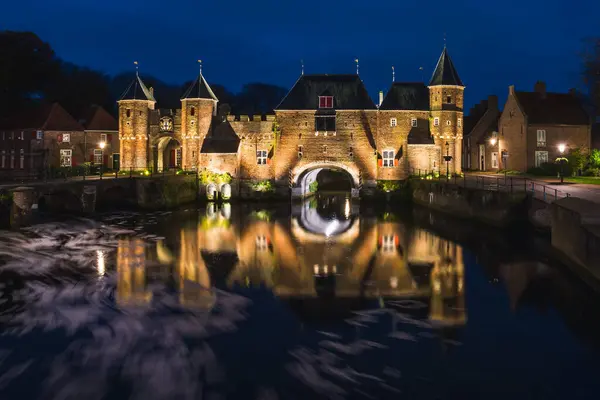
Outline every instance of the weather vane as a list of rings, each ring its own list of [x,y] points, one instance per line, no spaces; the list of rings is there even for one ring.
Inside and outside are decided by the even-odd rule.
[[[359,73],[359,59],[357,58],[355,59],[356,65],[357,76]]]
[[[390,67],[392,68],[392,81],[395,82],[395,68],[394,66]]]
[[[301,60],[301,75],[304,75],[304,60]]]
[[[139,66],[138,61],[134,61],[134,63],[136,71],[136,75],[140,74],[139,73]]]
[[[197,61],[199,64],[199,72],[201,76],[202,74],[202,60],[197,60]]]

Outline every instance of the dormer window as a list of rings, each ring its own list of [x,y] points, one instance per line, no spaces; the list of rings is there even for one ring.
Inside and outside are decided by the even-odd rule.
[[[333,96],[319,96],[319,108],[333,108]]]

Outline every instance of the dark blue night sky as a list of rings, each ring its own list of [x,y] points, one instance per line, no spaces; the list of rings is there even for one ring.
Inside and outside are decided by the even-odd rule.
[[[374,99],[378,90],[386,90],[391,81],[391,65],[396,66],[396,81],[413,81],[428,80],[443,47],[445,31],[449,52],[467,89],[467,107],[493,93],[505,100],[508,84],[515,84],[519,90],[531,90],[536,80],[546,80],[549,90],[563,91],[581,86],[579,53],[585,38],[599,35],[600,0],[505,0],[501,2],[474,0],[434,0],[426,1],[302,0],[207,1],[195,0],[106,0],[102,1],[62,0],[19,0],[4,3],[0,15],[0,29],[31,30],[50,43],[61,58],[113,74],[132,69],[133,60],[139,61],[142,74],[150,74],[171,83],[182,83],[193,78],[197,71],[197,59],[204,60],[206,78],[237,92],[244,83],[260,81],[290,87],[300,75],[300,60],[304,59],[307,73],[355,73],[354,58],[359,58],[361,76]]]

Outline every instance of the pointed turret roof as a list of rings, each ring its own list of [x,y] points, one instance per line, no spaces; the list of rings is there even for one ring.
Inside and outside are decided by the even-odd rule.
[[[137,71],[135,78],[121,96],[119,100],[139,100],[156,101],[152,93],[146,86],[141,79]]]
[[[210,87],[201,72],[192,84],[185,92],[181,99],[210,99],[218,102],[218,99]]]
[[[439,59],[431,79],[429,86],[444,85],[449,85],[464,86],[461,80],[447,51],[445,46]]]

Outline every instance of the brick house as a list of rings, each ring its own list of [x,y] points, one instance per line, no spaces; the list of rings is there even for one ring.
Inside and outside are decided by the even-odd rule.
[[[525,172],[529,169],[553,161],[560,156],[559,145],[565,145],[567,154],[569,149],[578,148],[590,149],[591,143],[591,120],[582,103],[573,91],[566,93],[555,93],[546,91],[546,86],[544,82],[536,82],[533,92],[516,91],[514,86],[510,86],[507,100],[504,109],[499,120],[497,141],[495,147],[500,156],[500,168]]]
[[[90,162],[94,165],[98,165],[102,164],[104,168],[118,170],[120,161],[118,131],[118,121],[103,108],[99,106],[95,105],[89,108],[83,117],[79,121],[84,128],[84,151],[87,157],[86,161]],[[105,143],[104,149],[101,148],[100,143]]]
[[[482,101],[471,108],[469,115],[465,117],[465,126],[463,166],[469,170],[490,171],[499,170],[500,166],[500,160],[496,145],[498,130],[498,123],[501,113],[498,107],[498,98],[494,95],[490,95],[487,99]]]
[[[377,180],[402,180],[419,170],[423,172],[461,173],[464,86],[445,47],[428,84],[393,82],[387,94],[376,105],[369,96],[366,87],[358,74],[336,75],[302,75],[274,111],[274,115],[228,115],[224,106],[217,108],[218,100],[201,72],[181,99],[181,109],[171,110],[157,109],[153,89],[145,86],[138,74],[118,101],[121,168],[138,170],[151,168],[159,171],[170,168],[207,169],[217,172],[229,172],[236,180],[250,182],[269,180],[277,187],[305,188],[322,169],[339,170],[350,177],[355,189],[375,187]],[[442,155],[452,155],[451,163],[442,162]]]

